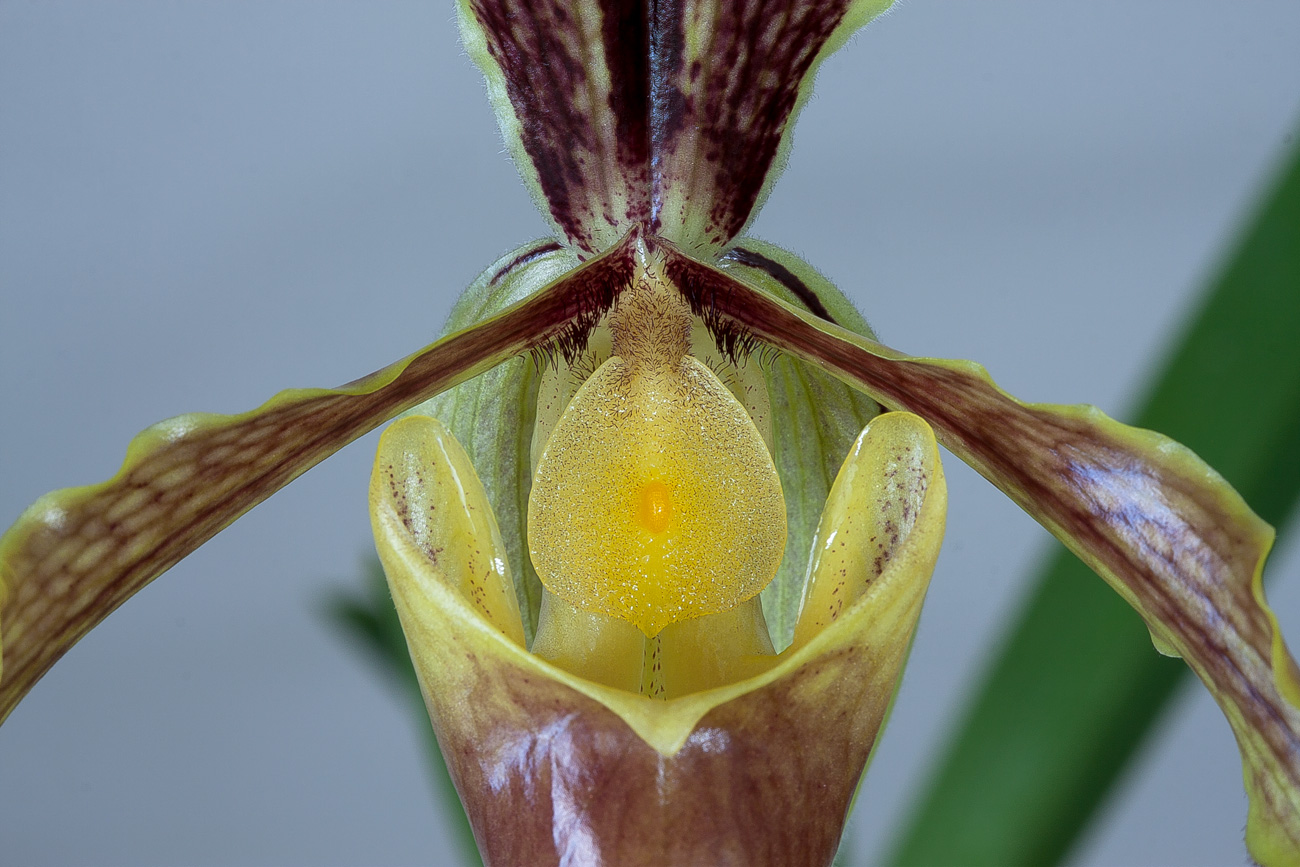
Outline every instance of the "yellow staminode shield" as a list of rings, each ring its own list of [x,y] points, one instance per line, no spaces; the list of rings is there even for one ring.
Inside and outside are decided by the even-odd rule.
[[[710,370],[687,352],[689,329],[679,334],[645,334],[635,304],[626,308],[616,329],[615,353],[579,389],[552,432],[537,466],[528,511],[529,540],[533,562],[546,589],[577,607],[629,620],[649,637],[677,621],[728,610],[759,593],[773,579],[784,550],[786,515],[780,482],[765,444],[745,409]],[[647,307],[663,300],[647,296]]]

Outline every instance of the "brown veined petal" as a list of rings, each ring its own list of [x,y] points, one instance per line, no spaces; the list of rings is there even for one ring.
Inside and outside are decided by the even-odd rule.
[[[611,303],[632,277],[635,247],[631,240],[550,284],[539,293],[481,324],[458,332],[391,366],[339,389],[301,389],[282,392],[257,409],[240,415],[189,414],[156,424],[132,440],[120,471],[106,483],[51,492],[34,502],[0,540],[0,721],[68,648],[134,593],[266,497],[338,449],[387,420],[439,392],[552,339],[576,339]]]
[[[465,47],[484,72],[502,132],[537,203],[573,245],[590,253],[606,249],[638,223],[698,253],[721,250],[748,223],[770,186],[787,150],[792,119],[809,94],[815,66],[854,30],[887,8],[891,0],[585,0],[568,3],[536,3],[525,0],[461,0],[459,7]]]
[[[939,441],[1000,488],[1087,563],[1142,615],[1160,652],[1182,657],[1209,689],[1235,731],[1250,801],[1246,845],[1261,864],[1293,863],[1300,848],[1300,675],[1263,596],[1261,570],[1275,534],[1222,478],[1186,448],[1155,432],[1126,427],[1092,407],[1021,403],[1000,390],[981,367],[970,362],[912,358],[781,303],[712,268],[667,249],[667,275],[717,331],[745,334],[815,363],[865,391],[885,406],[914,412],[932,423]]]

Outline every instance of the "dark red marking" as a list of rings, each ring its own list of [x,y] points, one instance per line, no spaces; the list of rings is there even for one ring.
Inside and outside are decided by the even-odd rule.
[[[530,3],[525,0],[473,0],[471,8],[485,35],[488,52],[502,70],[508,96],[521,125],[522,145],[535,169],[553,219],[575,245],[588,252],[600,252],[593,233],[602,225],[621,226],[627,224],[627,215],[613,213],[613,199],[624,194],[634,201],[627,210],[637,222],[649,215],[647,153],[644,131],[647,113],[646,46],[643,0],[606,0],[602,5],[604,39],[619,49],[610,57],[613,86],[608,98],[618,129],[617,153],[604,153],[591,117],[581,110],[590,87],[577,20],[562,3]]]
[[[706,241],[720,248],[741,230],[752,214],[798,98],[801,82],[844,14],[851,0],[730,0],[710,6],[712,20],[702,20],[693,0],[598,0],[599,45],[585,45],[576,17],[563,3],[522,0],[471,0],[471,8],[486,35],[488,51],[503,72],[507,93],[521,125],[522,145],[538,176],[552,217],[573,244],[591,254],[610,239],[636,224],[676,238],[675,226],[660,226],[660,208],[669,192],[708,214]],[[581,109],[594,97],[605,100],[617,135],[610,154],[593,117]],[[585,63],[603,52],[610,85],[607,94],[594,93]],[[709,45],[704,56],[687,61],[685,31],[688,22]]]
[[[781,263],[749,249],[738,246],[729,251],[723,258],[761,270],[776,280],[793,294],[813,314],[830,322],[836,322],[821,300],[806,283]]]
[[[737,0],[719,4],[717,19],[713,22],[709,69],[702,75],[674,65],[671,80],[656,85],[656,93],[684,89],[690,97],[680,102],[656,104],[663,117],[652,136],[656,146],[656,173],[663,172],[663,185],[671,186],[694,173],[698,187],[689,191],[690,198],[709,210],[709,224],[705,231],[715,244],[725,244],[745,226],[756,204],[798,98],[803,79],[848,7],[848,0]],[[672,45],[671,33],[681,33],[685,2],[664,4],[675,14],[656,17],[653,37]],[[698,129],[701,137],[691,152],[677,152],[677,133],[683,129]],[[708,169],[698,172],[701,161]],[[772,21],[782,20],[774,30]]]
[[[649,127],[650,103],[650,35],[645,0],[603,0],[604,25],[602,29],[603,44],[612,86],[607,100],[618,130],[617,159],[627,189],[641,193],[632,197],[625,214],[615,216],[618,224],[644,223],[650,216],[650,150]]]
[[[562,245],[557,242],[549,241],[540,244],[525,251],[494,273],[489,280],[489,286],[496,286],[512,271],[548,253],[561,249]]]

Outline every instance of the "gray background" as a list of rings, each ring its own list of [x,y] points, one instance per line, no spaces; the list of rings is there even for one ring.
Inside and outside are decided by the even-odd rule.
[[[0,15],[0,525],[45,490],[110,476],[131,436],[150,422],[185,411],[249,409],[280,388],[346,382],[430,341],[460,288],[501,252],[545,232],[502,149],[478,74],[459,49],[450,3],[4,3]],[[1131,2],[912,2],[875,24],[828,63],[800,126],[790,166],[753,232],[799,252],[847,290],[891,345],[911,353],[980,359],[1007,389],[1026,399],[1092,403],[1122,414],[1300,123],[1300,2]],[[0,856],[8,864],[442,864],[445,833],[420,761],[418,735],[388,685],[321,623],[319,601],[328,587],[350,579],[369,544],[365,497],[373,434],[296,482],[139,595],[70,652],[0,729]],[[895,821],[1048,542],[1036,525],[959,462],[949,459],[950,528],[901,697],[853,819],[856,860],[868,861]],[[1243,864],[1244,795],[1233,740],[1209,698],[1188,690],[1074,859],[1081,864]],[[1293,638],[1300,629],[1300,553],[1294,544],[1273,559],[1273,598]],[[1231,396],[1207,395],[1207,411],[1230,411]]]

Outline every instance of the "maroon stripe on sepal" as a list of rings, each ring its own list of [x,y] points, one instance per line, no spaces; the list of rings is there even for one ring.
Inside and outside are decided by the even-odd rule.
[[[645,222],[649,217],[650,143],[649,130],[650,108],[650,36],[646,0],[601,0],[603,20],[602,39],[606,62],[612,85],[607,102],[616,124],[618,165],[628,189],[636,191],[623,218],[626,222]]]
[[[651,135],[655,154],[654,231],[691,248],[719,248],[743,229],[758,202],[808,72],[851,4],[850,0],[732,0],[707,7],[712,16],[705,21],[702,6],[688,0],[667,0],[654,6],[651,33],[655,51],[654,111]],[[690,55],[685,36],[688,27],[699,52]]]
[[[716,253],[745,227],[764,191],[806,79],[854,0],[591,0],[577,4],[515,0],[467,0],[491,60],[497,65],[518,127],[521,147],[536,177],[552,218],[571,243],[590,254],[610,247],[635,223],[694,252]]]
[[[488,53],[501,70],[510,103],[519,122],[523,148],[534,170],[554,221],[573,244],[589,253],[611,247],[633,223],[645,222],[649,215],[648,70],[649,40],[644,0],[613,0],[573,5],[523,0],[472,0],[470,8],[484,35]],[[607,88],[598,75],[602,66],[609,72]],[[599,15],[599,20],[583,20],[583,14]]]
[[[496,286],[508,275],[516,269],[521,267],[548,253],[561,249],[563,245],[554,241],[542,242],[518,255],[508,263],[497,270],[490,278],[488,285]]]

